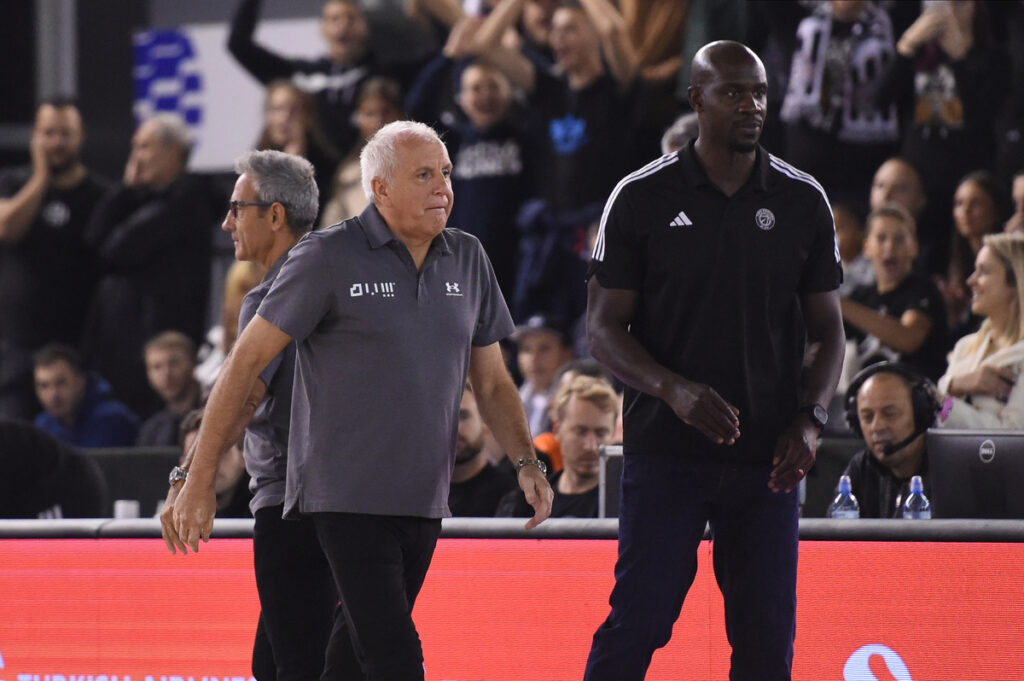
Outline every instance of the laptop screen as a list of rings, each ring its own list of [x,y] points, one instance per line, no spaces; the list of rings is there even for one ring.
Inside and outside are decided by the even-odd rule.
[[[932,515],[936,518],[1024,518],[1024,430],[960,430],[932,429],[927,432],[927,449],[931,491]]]

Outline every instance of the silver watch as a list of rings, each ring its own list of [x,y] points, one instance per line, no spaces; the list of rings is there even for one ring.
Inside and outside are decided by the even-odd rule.
[[[170,472],[169,477],[169,485],[173,486],[177,482],[187,480],[188,474],[188,470],[183,468],[180,466],[174,466]]]
[[[537,468],[546,476],[548,471],[544,461],[535,457],[529,458],[519,458],[516,464],[516,470],[517,476],[524,466],[533,466]]]

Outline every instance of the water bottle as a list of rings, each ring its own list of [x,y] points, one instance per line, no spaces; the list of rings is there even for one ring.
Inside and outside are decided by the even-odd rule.
[[[851,484],[850,477],[846,475],[841,475],[839,482],[839,492],[828,508],[828,517],[835,519],[855,519],[860,517],[859,504],[856,498],[851,491]]]
[[[902,508],[902,517],[905,519],[931,519],[931,507],[929,501],[923,492],[923,485],[921,476],[916,475],[911,478],[910,485],[910,492],[905,501]]]

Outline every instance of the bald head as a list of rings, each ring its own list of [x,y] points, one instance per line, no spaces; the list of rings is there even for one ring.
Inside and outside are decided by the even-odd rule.
[[[767,78],[764,66],[756,54],[744,45],[734,41],[716,41],[706,45],[697,52],[692,62],[689,95],[691,107],[697,113],[699,133],[697,144],[699,154],[714,149],[731,153],[751,154],[755,151],[764,122],[767,105]]]
[[[754,64],[763,72],[764,67],[759,57],[745,45],[735,41],[721,40],[707,44],[698,50],[691,63],[691,87],[702,87],[708,83],[720,77],[723,70],[731,70],[740,66]]]

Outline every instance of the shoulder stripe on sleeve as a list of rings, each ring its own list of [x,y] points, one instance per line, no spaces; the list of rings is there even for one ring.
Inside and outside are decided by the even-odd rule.
[[[835,226],[834,215],[831,208],[830,202],[824,189],[813,176],[792,166],[776,156],[769,154],[771,168],[792,179],[803,182],[812,186],[821,194],[832,220],[833,227],[834,249],[834,255],[837,263],[840,263],[840,254],[838,240],[835,230]]]
[[[646,177],[678,161],[678,155],[674,152],[655,160],[636,171],[624,177],[616,186],[611,193],[604,207],[600,221],[598,234],[596,239],[592,258],[603,262],[605,249],[605,226],[611,207],[621,190],[629,183]]]

